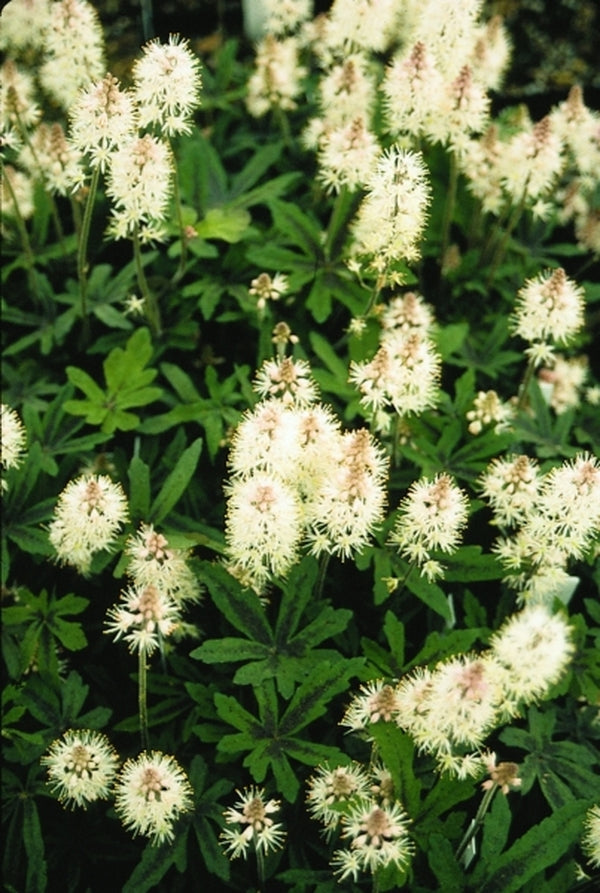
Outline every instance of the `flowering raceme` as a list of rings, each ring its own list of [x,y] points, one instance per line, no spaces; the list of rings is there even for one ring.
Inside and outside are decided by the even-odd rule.
[[[395,278],[389,268],[396,262],[403,261],[412,262],[419,257],[418,243],[425,225],[430,195],[425,166],[421,154],[392,146],[380,156],[366,183],[367,194],[360,206],[353,227],[352,255],[358,259],[364,258],[371,267],[383,276],[384,280]]]
[[[49,5],[49,22],[44,37],[45,58],[41,66],[39,76],[44,88],[65,110],[69,110],[77,98],[80,89],[103,75],[105,70],[103,30],[96,10],[92,5],[84,0],[59,0]]]
[[[153,585],[178,604],[188,601],[197,601],[200,596],[200,588],[196,578],[188,566],[186,561],[189,556],[188,550],[173,548],[166,537],[154,529],[153,525],[142,524],[136,534],[127,541],[125,551],[129,558],[127,573],[132,579],[135,585],[143,587]]]
[[[199,61],[190,50],[188,41],[172,34],[165,45],[156,40],[151,41],[143,47],[142,55],[134,64],[132,73],[134,84],[133,93],[138,112],[140,127],[156,126],[159,131],[170,137],[177,133],[191,133],[191,116],[200,103],[201,78]]]
[[[325,553],[348,557],[364,546],[373,530],[383,519],[387,460],[373,437],[365,429],[343,432],[330,410],[316,401],[317,391],[307,363],[282,358],[264,363],[256,378],[254,388],[266,398],[244,416],[233,437],[229,458],[230,479],[226,486],[227,496],[226,537],[229,568],[235,576],[261,594],[272,575],[284,576],[298,558],[304,542],[316,556]]]
[[[146,133],[143,137],[134,138],[123,144],[111,154],[106,191],[113,204],[110,232],[116,239],[130,236],[139,231],[142,242],[163,238],[162,224],[166,216],[172,187],[173,160],[167,143]]]
[[[299,46],[296,37],[288,37],[278,40],[272,35],[268,35],[258,44],[254,72],[249,79],[246,101],[247,109],[252,116],[258,118],[273,109],[288,111],[297,108],[297,99],[301,91],[301,82],[307,71],[299,62]]]
[[[114,635],[116,641],[122,637],[128,644],[130,652],[136,651],[142,655],[149,655],[162,646],[163,640],[172,634],[181,617],[180,608],[170,596],[152,584],[133,586],[121,593],[120,602],[107,610],[106,634]]]
[[[520,703],[531,703],[543,697],[561,677],[572,659],[575,648],[571,638],[572,630],[560,614],[554,614],[544,605],[531,605],[509,618],[490,640],[490,652],[507,672],[503,678],[503,690],[506,701],[502,708],[513,712]]]
[[[380,869],[393,865],[400,869],[406,867],[414,851],[414,845],[408,834],[409,818],[398,802],[383,807],[374,798],[366,798],[351,805],[347,813],[342,814],[342,840],[350,840],[350,849],[338,849],[334,854],[331,863],[340,882],[351,876],[356,881],[361,871],[367,871],[374,874]]]
[[[486,737],[501,724],[521,714],[522,708],[546,696],[552,685],[560,679],[572,658],[574,649],[571,639],[571,629],[563,617],[542,606],[530,606],[507,620],[492,637],[489,647],[478,654],[457,655],[440,662],[432,668],[417,667],[394,683],[376,679],[363,685],[348,707],[341,724],[351,730],[369,734],[369,725],[379,722],[394,722],[413,739],[419,750],[434,757],[439,772],[446,772],[459,778],[476,777],[487,767],[489,759],[482,750]]]
[[[91,166],[104,172],[113,152],[125,143],[131,140],[137,129],[137,115],[131,93],[121,90],[118,80],[111,74],[106,74],[102,80],[93,83],[80,92],[69,113],[70,121],[69,138],[72,145],[79,151],[87,155]]]
[[[382,522],[386,500],[385,484],[387,477],[387,459],[378,444],[366,429],[344,432],[339,439],[338,463],[331,468],[329,476],[324,479],[320,491],[315,494],[311,505],[306,508],[307,516],[308,538],[312,553],[318,556],[324,553],[347,558],[358,552],[368,543],[369,537],[375,527]]]
[[[597,458],[588,454],[579,454],[572,460],[552,469],[540,479],[535,496],[527,505],[519,520],[520,526],[512,537],[499,539],[493,547],[506,571],[505,581],[518,590],[522,598],[529,601],[549,603],[559,594],[566,582],[566,567],[570,559],[580,559],[597,540],[600,529],[600,463]]]

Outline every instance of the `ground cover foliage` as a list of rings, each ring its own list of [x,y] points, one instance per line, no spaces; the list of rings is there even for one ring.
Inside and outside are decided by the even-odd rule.
[[[327,16],[313,19],[310,3],[275,4],[258,44],[221,34],[191,45],[183,34],[141,46],[129,60],[111,59],[94,7],[78,0],[13,0],[3,10],[3,375],[2,418],[3,880],[6,891],[189,890],[192,878],[215,890],[557,891],[594,889],[600,865],[599,700],[600,385],[598,381],[600,117],[571,84],[539,120],[501,94],[511,35],[481,2],[457,4],[334,2]]]

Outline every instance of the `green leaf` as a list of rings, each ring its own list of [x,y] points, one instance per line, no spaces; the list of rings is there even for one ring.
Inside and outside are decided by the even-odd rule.
[[[265,644],[234,637],[226,637],[219,639],[208,639],[190,653],[190,657],[210,664],[231,662],[233,663],[246,660],[261,660],[269,653]]]
[[[250,228],[251,217],[248,211],[242,208],[235,208],[224,206],[209,208],[204,218],[195,225],[195,229],[198,236],[205,239],[219,239],[231,243],[239,242]]]
[[[528,831],[497,859],[489,863],[479,862],[476,874],[478,880],[477,893],[518,893],[531,878],[558,862],[564,854],[581,836],[583,819],[591,801],[577,800],[569,803]]]
[[[444,574],[444,579],[450,582],[467,582],[502,579],[505,572],[495,555],[482,553],[482,548],[476,545],[460,546],[453,554],[444,557],[444,563],[446,567]]]
[[[452,622],[452,612],[447,598],[443,590],[434,583],[427,580],[416,571],[408,575],[405,583],[406,587],[426,605],[448,622]]]
[[[456,860],[453,847],[448,839],[439,834],[435,833],[429,837],[427,847],[427,856],[430,867],[438,882],[438,890],[448,893],[456,893],[465,889],[465,880],[463,872]]]
[[[402,668],[404,664],[405,634],[404,625],[396,616],[393,612],[387,611],[385,615],[383,629],[386,636],[393,659],[398,668]]]
[[[149,517],[150,513],[150,470],[148,465],[138,456],[134,455],[131,460],[128,468],[129,488],[129,506],[131,518],[135,523],[143,521]]]
[[[278,646],[284,645],[290,641],[296,631],[302,615],[312,596],[318,573],[318,562],[310,556],[306,556],[301,562],[292,568],[284,586],[275,628],[275,636]]]
[[[53,635],[60,641],[64,648],[70,651],[78,651],[84,649],[88,644],[86,636],[80,624],[68,622],[59,617],[55,617],[51,627]]]
[[[369,724],[369,733],[377,743],[378,749],[382,760],[392,777],[397,798],[401,801],[409,815],[414,816],[419,808],[421,784],[415,774],[413,766],[415,747],[411,738],[398,727],[395,723],[381,721]]]
[[[140,860],[136,867],[122,888],[123,893],[147,893],[155,888],[173,865],[176,858],[176,846],[171,842],[156,846],[149,844],[145,847]]]
[[[222,566],[208,562],[201,562],[201,577],[215,603],[221,612],[234,627],[248,636],[252,640],[266,644],[273,644],[273,634],[270,626],[266,618],[264,609],[257,595],[251,590],[245,590],[240,585]]]
[[[322,249],[320,237],[321,228],[318,222],[307,215],[294,204],[277,200],[272,200],[270,206],[276,227],[281,237],[278,241],[291,243],[297,246],[308,256],[315,259],[322,255]]]
[[[293,770],[285,754],[280,752],[271,760],[271,766],[278,789],[289,803],[294,803],[297,797],[300,787],[300,783]]]
[[[27,872],[25,886],[25,893],[39,893],[46,890],[47,880],[47,869],[43,836],[37,806],[32,798],[28,796],[23,805],[23,841],[27,858]]]
[[[347,688],[349,678],[360,670],[365,665],[363,659],[359,658],[341,662],[331,663],[324,661],[316,665],[308,679],[299,686],[280,721],[280,734],[287,736],[292,735],[300,730],[325,713],[329,702],[334,696]]]
[[[155,524],[160,524],[179,500],[185,491],[196,469],[202,446],[202,439],[198,438],[183,452],[172,471],[168,476],[156,498],[152,503],[149,514],[149,519]]]
[[[260,724],[254,716],[244,709],[234,697],[215,692],[214,701],[218,715],[221,719],[243,732],[254,732],[258,730],[262,731]]]
[[[483,828],[480,858],[483,864],[488,864],[501,854],[507,842],[511,823],[511,812],[507,796],[497,792],[491,808],[485,817]]]
[[[77,367],[69,366],[65,368],[67,376],[70,382],[81,390],[94,403],[102,403],[105,399],[105,395],[103,391],[85,371]],[[78,403],[81,401],[74,401],[73,402]]]

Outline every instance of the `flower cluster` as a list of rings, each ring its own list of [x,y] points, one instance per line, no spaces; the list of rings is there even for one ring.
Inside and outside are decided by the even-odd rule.
[[[349,841],[349,847],[338,849],[334,854],[331,863],[340,882],[350,877],[356,881],[361,872],[368,872],[373,875],[380,869],[392,865],[400,869],[406,868],[414,851],[414,846],[408,834],[409,818],[398,802],[385,806],[380,805],[375,799],[365,799],[354,804],[342,817],[342,841]]]
[[[482,494],[488,502],[494,514],[494,523],[504,527],[521,522],[531,511],[538,493],[540,480],[539,467],[537,461],[523,454],[504,459],[494,459],[480,478],[479,483]]]
[[[365,429],[343,432],[330,410],[316,401],[317,391],[307,363],[284,358],[265,362],[257,377],[255,387],[264,399],[245,415],[234,434],[229,457],[231,476],[227,486],[226,538],[230,571],[261,594],[271,576],[284,576],[298,557],[302,542],[307,543],[314,555],[325,553],[348,557],[365,545],[372,530],[382,519],[385,500],[385,482],[387,463],[379,446]]]
[[[394,722],[414,740],[420,750],[435,758],[438,769],[462,778],[480,775],[488,759],[482,750],[486,737],[501,723],[520,714],[523,707],[544,697],[565,671],[574,653],[570,628],[563,617],[540,605],[533,605],[510,617],[492,638],[489,647],[480,654],[459,655],[441,662],[432,668],[418,667],[393,684],[380,680],[364,684],[347,709],[342,724],[353,731],[368,731],[370,724],[378,722]]]
[[[496,473],[512,473],[497,463],[491,467],[483,478],[484,494],[490,498],[494,507],[498,506],[501,520],[517,524],[517,530],[512,536],[500,538],[493,547],[507,571],[505,580],[520,592],[523,599],[550,603],[555,596],[560,595],[569,579],[566,569],[570,560],[581,558],[596,541],[600,530],[600,462],[596,457],[583,453],[551,470],[536,481],[531,475],[531,464],[524,460],[515,460],[512,485],[519,491],[518,505],[512,512],[506,502],[506,496],[497,485]]]
[[[273,817],[280,812],[280,801],[272,799],[266,800],[264,789],[252,786],[236,792],[239,798],[235,805],[224,812],[225,821],[227,826],[220,835],[222,845],[230,859],[234,859],[240,856],[246,857],[249,850],[264,856],[281,847],[286,835],[281,823],[274,821]]]
[[[448,474],[443,473],[438,475],[431,481],[424,479],[414,482],[399,506],[398,516],[390,539],[404,558],[417,566],[430,581],[443,576],[443,567],[433,556],[436,552],[451,553],[459,546],[462,532],[467,522],[469,501],[465,493],[453,482]]]
[[[340,882],[351,876],[355,881],[361,872],[375,873],[378,869],[393,865],[401,869],[407,865],[414,849],[408,830],[409,820],[395,794],[393,782],[389,771],[376,764],[371,765],[368,769],[357,763],[332,768],[328,765],[320,766],[308,782],[307,802],[310,815],[322,824],[324,834],[329,838],[338,833],[342,844],[349,843],[334,852],[331,863]]]
[[[272,277],[265,272],[252,279],[248,293],[256,298],[256,306],[259,311],[264,311],[268,301],[277,301],[285,294],[288,288],[287,276],[277,273]]]
[[[2,472],[9,469],[18,467],[23,458],[26,442],[26,431],[16,411],[5,404],[1,404],[0,411],[0,461]],[[1,487],[4,491],[8,486],[3,477]]]
[[[115,810],[123,825],[135,835],[149,837],[154,846],[174,839],[174,826],[181,815],[191,811],[193,804],[193,790],[185,773],[173,756],[156,751],[144,752],[134,759],[130,759],[125,762],[114,785]]]
[[[554,354],[551,365],[540,369],[538,375],[538,383],[543,396],[548,404],[559,415],[580,404],[589,371],[589,365],[587,356],[579,356],[567,358],[559,354]]]
[[[126,142],[112,153],[108,174],[106,193],[112,201],[113,209],[109,231],[117,240],[139,232],[144,242],[162,238],[161,222],[165,219],[171,194],[173,162],[170,150],[165,141],[148,134]]]
[[[102,475],[84,475],[69,482],[60,495],[49,530],[49,538],[60,562],[74,566],[83,575],[89,572],[92,558],[95,553],[109,547],[113,542],[122,525],[128,518],[127,500],[121,485]]]
[[[47,26],[44,32],[44,42],[43,46],[45,57],[40,69],[40,79],[44,88],[64,109],[69,110],[75,101],[80,89],[103,75],[105,69],[103,32],[98,13],[92,5],[84,0],[60,0],[50,3]]]

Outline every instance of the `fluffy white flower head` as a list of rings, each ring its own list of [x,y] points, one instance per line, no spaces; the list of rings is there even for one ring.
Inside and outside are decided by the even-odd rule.
[[[70,482],[60,495],[55,510],[54,518],[49,527],[49,539],[56,551],[59,562],[75,566],[83,575],[88,572],[94,553],[110,546],[122,525],[128,518],[127,500],[120,484],[114,482],[106,476],[84,475]]]
[[[418,243],[425,225],[430,194],[425,167],[421,154],[393,147],[381,154],[366,184],[367,194],[360,206],[353,228],[354,242],[352,250],[354,256],[365,256],[374,269],[383,274],[393,262],[402,260],[413,261],[419,257]]]
[[[114,635],[116,640],[122,637],[128,644],[130,651],[149,655],[162,645],[164,639],[172,634],[180,619],[180,609],[170,596],[160,591],[155,585],[149,584],[144,586],[134,586],[122,593],[120,602],[109,609],[107,615],[106,633]]]
[[[392,534],[391,541],[408,561],[416,563],[424,574],[432,579],[443,575],[443,570],[436,562],[432,561],[432,553],[439,551],[451,554],[458,546],[468,517],[468,497],[451,479],[447,473],[438,474],[432,481],[424,478],[413,483],[399,506],[399,515]]]
[[[26,434],[25,429],[16,411],[2,403],[0,421],[0,459],[2,471],[18,467],[22,460],[26,442]],[[7,483],[2,479],[2,489],[6,489]]]
[[[171,193],[173,165],[170,149],[165,142],[149,134],[145,134],[122,145],[112,153],[108,173],[106,191],[113,205],[110,229],[115,238],[128,237],[138,230],[142,239],[160,238],[160,225],[166,216]]]
[[[553,613],[544,605],[533,605],[525,608],[519,613],[512,616],[491,639],[490,646],[493,655],[508,671],[506,695],[517,702],[524,701],[530,703],[544,696],[551,686],[560,679],[571,660],[574,652],[570,627],[561,615]]]
[[[567,277],[563,268],[558,269],[542,274],[527,281],[524,286],[518,293],[513,319],[513,331],[529,343],[550,341],[566,343],[580,330],[584,320],[584,294],[583,289]]]
[[[63,736],[52,743],[47,754],[40,759],[41,765],[48,768],[48,784],[65,806],[80,807],[86,808],[88,804],[99,799],[108,799],[112,783],[118,768],[119,760],[116,752],[105,735],[99,732],[84,729],[66,731]]]
[[[174,837],[173,827],[180,816],[191,810],[193,803],[193,790],[185,773],[174,757],[160,752],[143,752],[139,757],[126,761],[115,784],[115,809],[122,823],[134,836],[139,834],[149,838],[154,846],[172,841]]]

